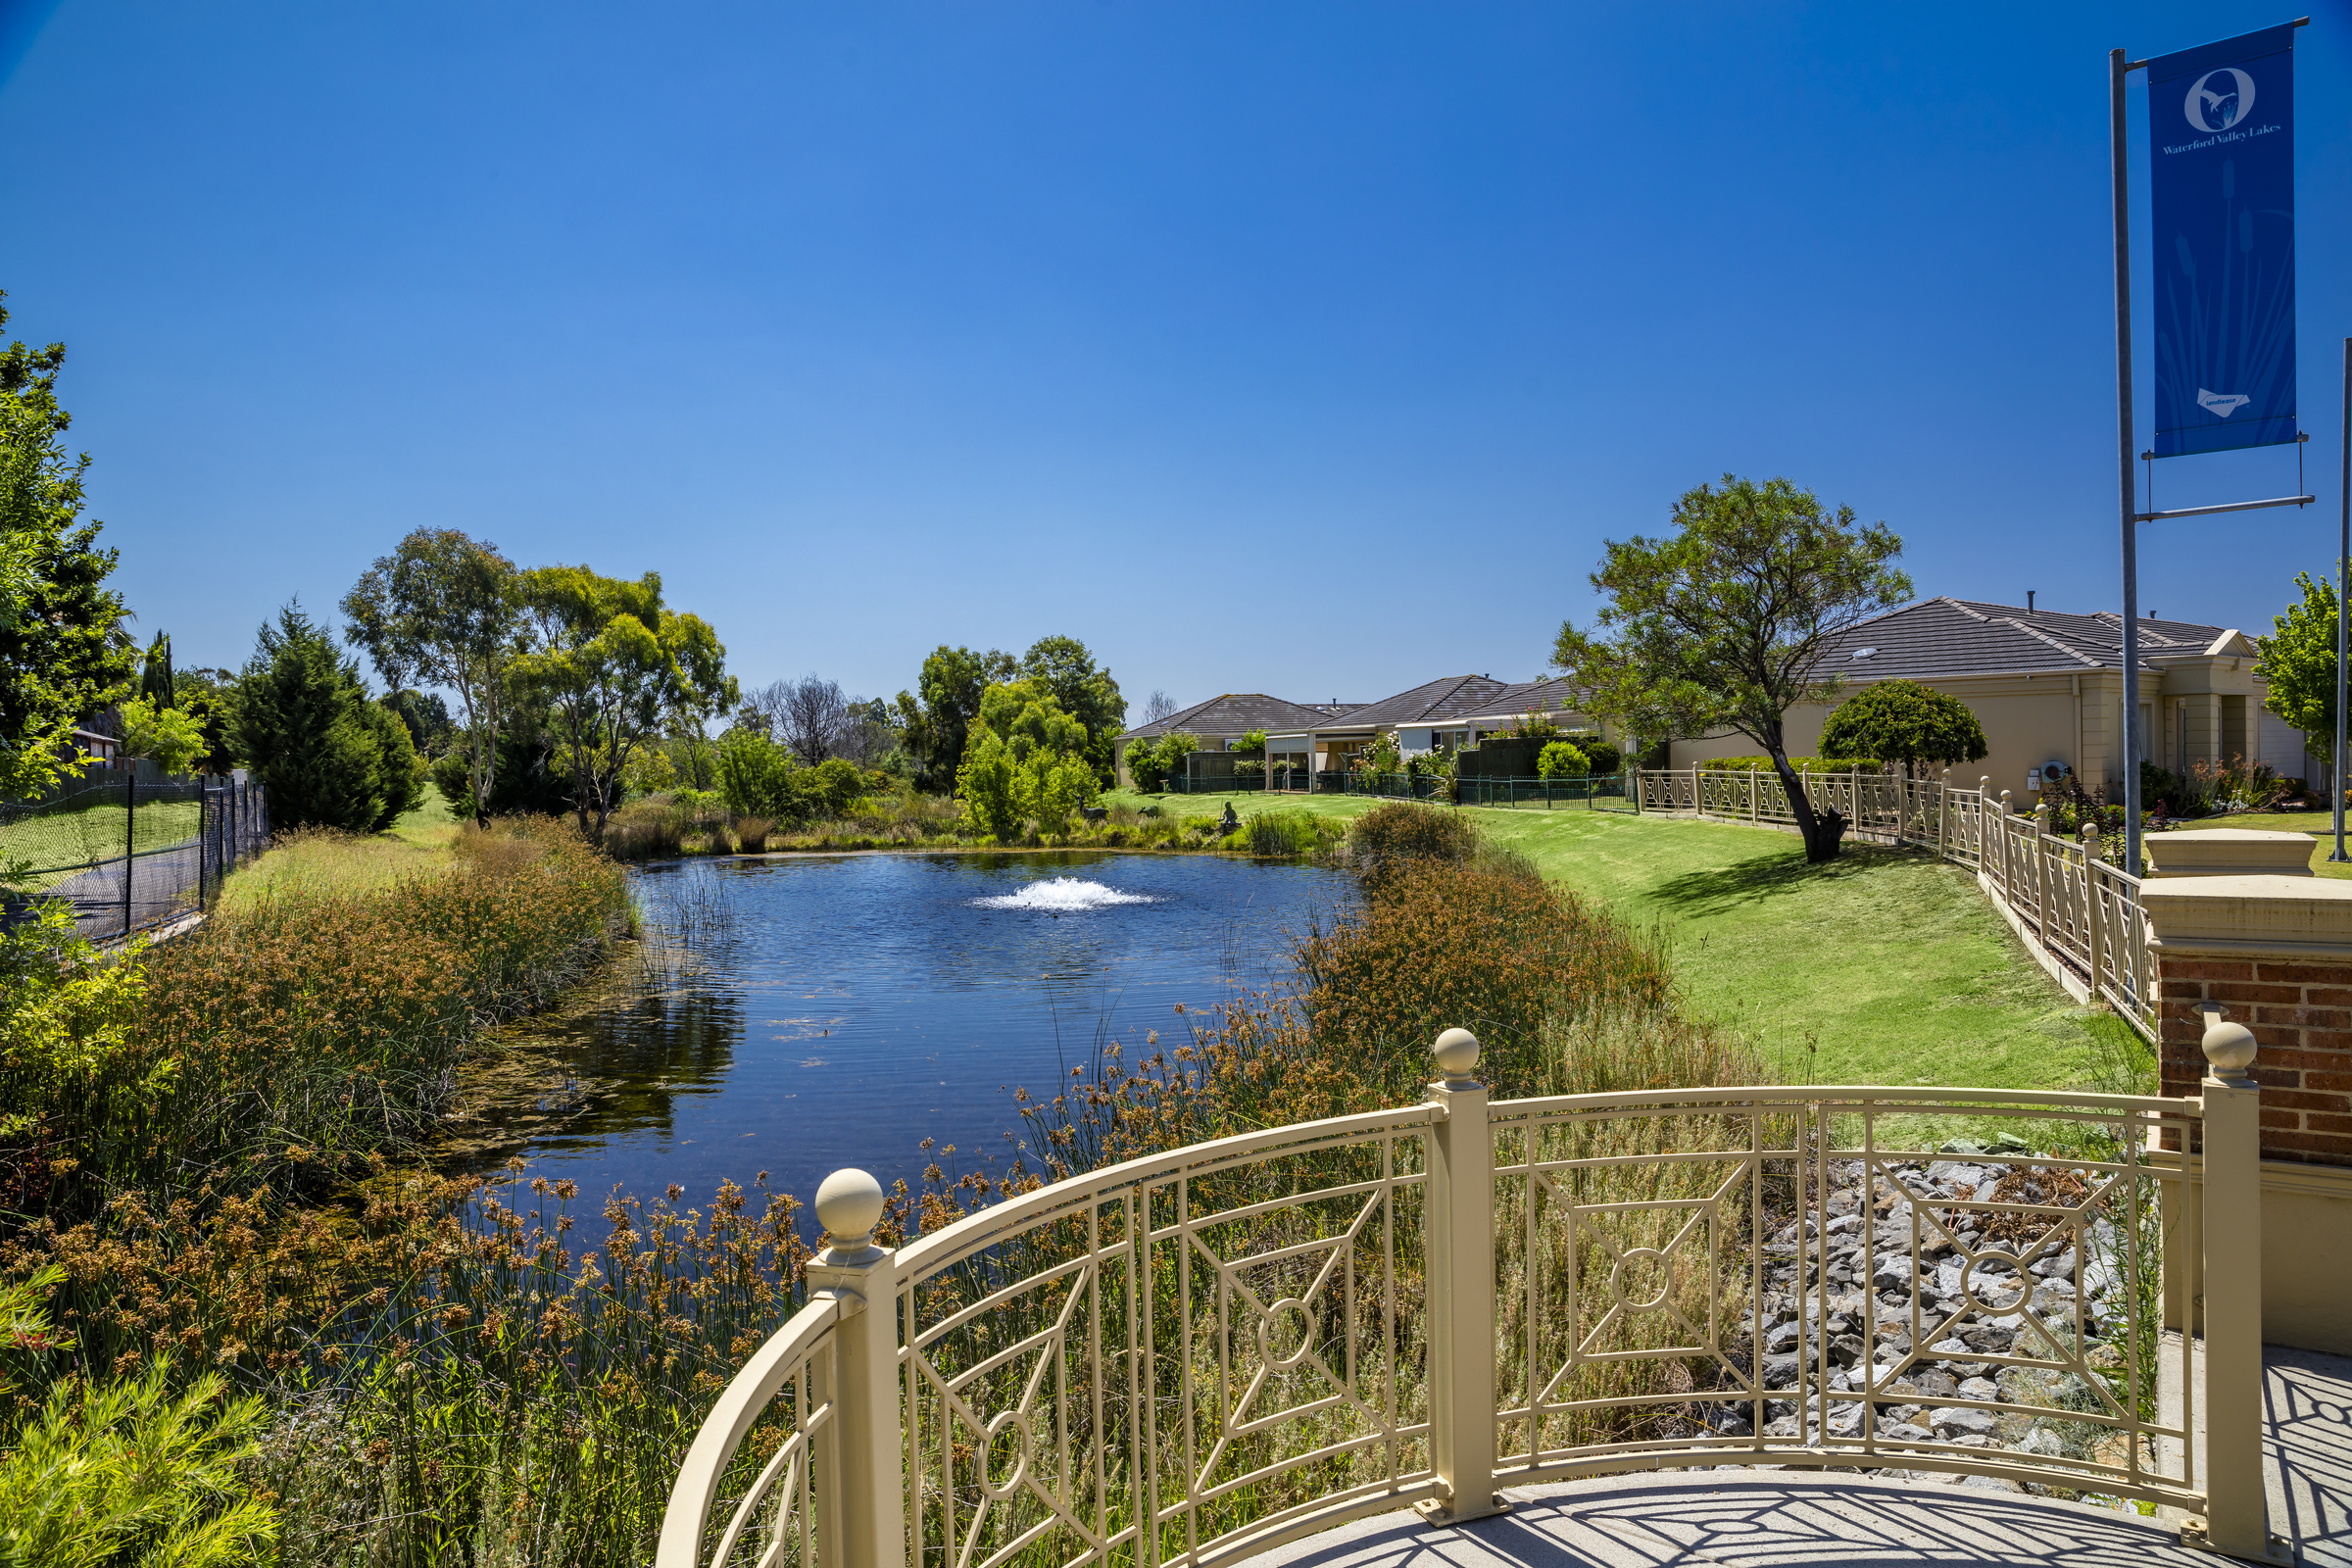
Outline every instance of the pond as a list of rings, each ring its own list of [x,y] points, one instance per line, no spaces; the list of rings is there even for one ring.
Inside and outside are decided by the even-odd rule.
[[[725,859],[648,867],[637,874],[637,892],[655,934],[603,984],[559,1012],[510,1028],[512,1089],[499,1091],[446,1163],[477,1172],[518,1153],[536,1174],[575,1179],[590,1199],[617,1186],[649,1198],[675,1182],[700,1205],[725,1178],[747,1187],[763,1170],[773,1188],[808,1198],[825,1173],[846,1164],[912,1182],[928,1160],[921,1139],[956,1146],[953,1169],[1004,1168],[1020,1129],[1012,1089],[1046,1095],[1112,1039],[1137,1047],[1146,1031],[1179,1023],[1174,1007],[1200,1008],[1287,979],[1292,941],[1352,895],[1348,876],[1326,867],[1197,855],[1048,854],[877,854]]]

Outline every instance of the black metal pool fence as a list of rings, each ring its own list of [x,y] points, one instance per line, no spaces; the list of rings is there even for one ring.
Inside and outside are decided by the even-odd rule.
[[[83,937],[95,941],[118,939],[214,906],[226,873],[266,848],[270,830],[266,786],[244,778],[162,778],[138,769],[109,769],[34,803],[0,802],[0,926],[21,923],[45,902],[69,904]]]
[[[1638,804],[1629,773],[1564,776],[1471,776],[1452,779],[1427,774],[1275,768],[1268,774],[1241,774],[1197,781],[1175,773],[1166,780],[1169,794],[1223,794],[1262,792],[1339,794],[1442,802],[1463,805],[1637,811]]]

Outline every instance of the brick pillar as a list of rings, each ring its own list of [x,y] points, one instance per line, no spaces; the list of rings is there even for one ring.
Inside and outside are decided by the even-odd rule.
[[[2263,1185],[2265,1333],[2273,1342],[2352,1354],[2352,880],[2297,876],[2252,875],[2169,878],[2142,884],[2159,1009],[2160,1094],[2197,1096],[2207,1068],[2200,1045],[2206,1022],[2197,1005],[2213,1002],[2254,1033],[2260,1050],[2250,1072],[2259,1086]]]

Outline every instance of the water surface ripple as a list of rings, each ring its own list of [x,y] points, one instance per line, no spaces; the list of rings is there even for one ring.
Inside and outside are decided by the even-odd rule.
[[[456,1160],[476,1169],[517,1152],[537,1174],[576,1179],[592,1197],[617,1185],[649,1198],[673,1182],[701,1202],[724,1177],[745,1185],[764,1169],[774,1187],[809,1197],[824,1173],[848,1163],[910,1181],[923,1166],[922,1138],[958,1146],[957,1166],[1006,1162],[1016,1085],[1047,1095],[1110,1037],[1133,1043],[1175,1022],[1174,1006],[1202,1007],[1286,978],[1291,939],[1348,896],[1348,878],[1328,868],[1190,856],[1076,853],[845,856],[706,861],[650,867],[637,874],[645,910],[682,933],[683,964],[623,965],[604,991],[559,1016],[518,1025],[510,1038],[577,1082],[575,1098],[556,1115],[494,1111],[524,1140]]]

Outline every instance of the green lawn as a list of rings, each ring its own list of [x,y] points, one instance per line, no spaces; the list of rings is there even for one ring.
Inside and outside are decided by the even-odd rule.
[[[35,868],[29,884],[38,889],[78,873],[86,864],[121,858],[124,847],[125,813],[123,807],[103,805],[32,816],[0,826],[0,861],[25,859]],[[142,853],[180,844],[197,834],[201,823],[201,804],[195,801],[174,801],[135,808],[136,848]]]
[[[1610,810],[1468,808],[1493,839],[1523,852],[1547,875],[1600,902],[1670,945],[1678,975],[1700,1009],[1744,1028],[1791,1081],[2046,1088],[2100,1079],[2126,1026],[2075,1004],[2022,948],[1966,871],[1920,854],[1851,846],[1828,867],[1808,867],[1793,834]],[[1294,808],[1352,816],[1375,803],[1342,796],[1137,797],[1122,791],[1112,799],[1192,814]]]
[[[2316,837],[2311,865],[2316,876],[2352,878],[2352,863],[2329,863],[2327,858],[2333,849],[2331,814],[2327,809],[2295,812],[2246,813],[2193,820],[2180,831],[2220,828],[2302,832]],[[2347,844],[2352,847],[2352,824],[2348,824]]]

